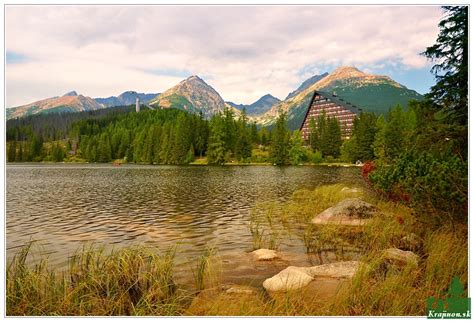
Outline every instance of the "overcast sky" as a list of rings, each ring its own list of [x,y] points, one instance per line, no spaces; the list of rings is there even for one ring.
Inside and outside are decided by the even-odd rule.
[[[6,93],[7,107],[29,103],[39,99],[61,95],[71,90],[92,97],[107,97],[128,90],[143,92],[162,92],[190,75],[197,74],[218,91],[225,100],[249,104],[268,92],[282,100],[303,81],[316,74],[330,72],[340,65],[351,65],[367,72],[387,75],[410,88],[424,94],[434,82],[429,70],[432,65],[419,53],[435,42],[442,11],[436,6],[187,6],[6,6]]]

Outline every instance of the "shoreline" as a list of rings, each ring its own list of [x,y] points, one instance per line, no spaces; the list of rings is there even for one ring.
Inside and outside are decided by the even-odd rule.
[[[315,167],[356,167],[360,168],[362,166],[354,164],[340,162],[330,163],[324,162],[317,164],[308,163],[295,165],[276,165],[269,163],[248,163],[228,162],[221,165],[216,165],[204,163],[198,163],[194,162],[187,164],[160,164],[138,163],[125,163],[103,162],[80,162],[76,161],[72,162],[62,162],[42,161],[40,162],[5,162],[6,166],[13,165],[45,165],[68,164],[80,164],[103,165],[110,165],[119,167],[123,165],[130,166],[138,165],[139,166],[185,166],[200,166],[221,167],[244,166],[263,166],[286,167],[308,167],[306,166]]]

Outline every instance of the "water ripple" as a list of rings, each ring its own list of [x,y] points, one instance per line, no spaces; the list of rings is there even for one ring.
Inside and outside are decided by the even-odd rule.
[[[49,255],[50,261],[60,264],[86,241],[93,241],[99,244],[125,246],[137,241],[163,248],[180,241],[187,247],[183,247],[187,257],[199,254],[210,242],[222,252],[251,249],[252,240],[247,227],[250,210],[259,202],[289,199],[295,190],[303,188],[311,189],[319,185],[339,182],[358,183],[357,169],[328,167],[221,167],[131,166],[113,167],[109,165],[66,165],[7,165],[7,256],[11,257],[13,252],[32,238],[40,241]],[[288,247],[301,247],[290,241]]]

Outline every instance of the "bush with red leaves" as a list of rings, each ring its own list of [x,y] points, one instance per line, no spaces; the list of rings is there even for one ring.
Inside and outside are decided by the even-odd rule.
[[[369,178],[369,174],[375,170],[376,168],[375,164],[373,161],[367,160],[363,165],[361,170],[362,176],[367,185],[371,185],[370,179]]]

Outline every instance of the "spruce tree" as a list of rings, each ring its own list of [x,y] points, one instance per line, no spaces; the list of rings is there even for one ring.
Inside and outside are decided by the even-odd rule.
[[[291,138],[290,143],[289,158],[292,165],[297,165],[304,161],[305,155],[305,150],[303,146],[303,141],[300,130],[295,130],[292,135]]]
[[[237,131],[238,129],[237,137],[237,141],[235,150],[235,154],[238,160],[245,160],[251,157],[252,149],[252,145],[249,130],[247,126],[247,119],[246,112],[245,108],[244,108],[239,118],[239,121],[237,125]]]
[[[222,165],[225,161],[225,146],[226,148],[225,137],[224,122],[221,115],[217,114],[212,117],[210,123],[210,133],[207,151],[207,158],[208,164],[215,164]]]
[[[277,165],[285,165],[289,164],[289,154],[288,156],[289,148],[289,142],[287,126],[287,118],[286,113],[280,112],[274,128],[272,131],[271,157],[274,164]]]
[[[464,125],[467,124],[468,117],[468,27],[468,6],[444,6],[445,15],[439,24],[440,30],[435,44],[427,48],[423,54],[430,59],[436,62],[432,69],[436,79],[436,83],[428,94],[428,98],[433,100],[437,104],[441,106],[448,114],[450,118]]]
[[[10,162],[15,162],[16,160],[16,144],[17,144],[16,140],[12,141],[11,141],[8,147],[7,157],[7,161]]]

